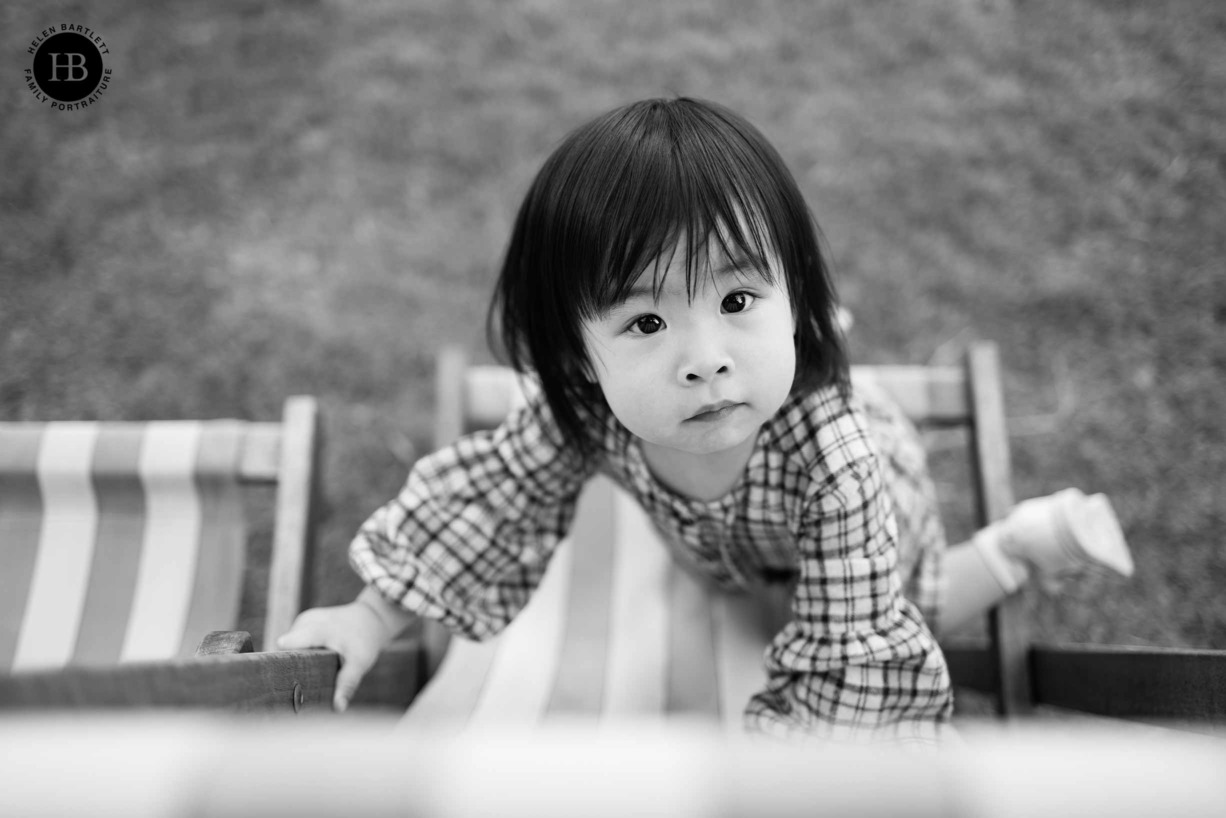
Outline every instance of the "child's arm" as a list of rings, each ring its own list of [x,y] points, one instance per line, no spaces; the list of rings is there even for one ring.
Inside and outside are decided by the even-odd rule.
[[[519,612],[539,582],[556,547],[569,529],[579,491],[595,466],[568,448],[539,391],[495,430],[470,435],[416,462],[400,494],[367,519],[350,545],[350,562],[367,586],[352,604],[304,612],[278,644],[285,648],[323,646],[337,650],[343,657],[335,704],[341,710],[382,647],[417,616],[438,620],[470,639],[480,640],[498,632]]]
[[[299,614],[289,631],[277,640],[277,647],[286,650],[319,647],[335,650],[341,656],[341,666],[337,676],[333,704],[336,711],[344,711],[363,677],[375,662],[381,650],[413,621],[413,615],[383,599],[375,589],[367,586],[351,604],[311,609]]]
[[[586,457],[567,445],[543,397],[536,391],[496,429],[469,435],[415,463],[400,494],[367,519],[350,545],[350,563],[368,587],[374,589],[390,605],[439,622],[470,640],[483,640],[497,633],[519,613],[536,589],[556,549],[569,530],[580,491],[598,463],[596,457]]]
[[[944,657],[916,609],[902,595],[897,569],[896,527],[875,456],[848,459],[829,480],[813,481],[798,534],[800,578],[792,602],[793,619],[774,640],[767,653],[768,685],[748,705],[745,717],[750,728],[781,737],[818,737],[857,741],[889,739],[934,741],[940,738],[952,712],[952,692]]]

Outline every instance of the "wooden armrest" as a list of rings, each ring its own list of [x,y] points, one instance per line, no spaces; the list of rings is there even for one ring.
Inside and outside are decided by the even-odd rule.
[[[205,635],[196,651],[196,657],[215,655],[227,655],[249,653],[255,652],[251,635],[245,631],[214,631]]]
[[[240,652],[246,634],[221,632],[207,636],[204,644],[230,645],[232,652],[203,653],[189,659],[135,663],[103,667],[73,667],[60,670],[22,673],[0,677],[0,709],[179,708],[199,708],[241,712],[329,712],[340,662],[337,653],[327,650]],[[365,678],[353,700],[353,707],[405,710],[423,684],[423,652],[415,639],[391,644]]]
[[[1030,646],[1025,658],[1032,681],[1034,704],[1071,710],[1093,715],[1158,723],[1183,729],[1219,733],[1226,724],[1226,650],[1109,645],[1036,643]],[[981,643],[962,643],[942,646],[955,685],[989,693],[997,689],[999,671],[987,646]]]

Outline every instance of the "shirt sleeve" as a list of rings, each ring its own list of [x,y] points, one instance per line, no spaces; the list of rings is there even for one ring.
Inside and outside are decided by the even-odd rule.
[[[376,511],[362,526],[350,546],[350,563],[364,581],[391,602],[409,611],[434,620],[471,639],[481,640],[497,634],[519,613],[537,587],[559,542],[569,530],[580,490],[593,470],[591,462],[563,443],[562,434],[539,391],[495,430],[473,434],[415,463],[399,496]]]
[[[936,742],[945,736],[952,711],[951,685],[944,657],[918,611],[903,597],[897,568],[896,523],[875,456],[868,447],[857,455],[860,443],[844,440],[839,444],[845,457],[842,466],[811,482],[805,496],[798,535],[799,577],[792,601],[792,619],[770,644],[766,654],[767,686],[749,702],[745,715],[748,729],[791,740],[815,738],[865,742],[873,741]]]

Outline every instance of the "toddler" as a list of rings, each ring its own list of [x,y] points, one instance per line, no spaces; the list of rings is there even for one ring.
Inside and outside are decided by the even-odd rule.
[[[792,616],[764,655],[767,683],[744,707],[745,728],[780,737],[938,739],[951,714],[948,668],[930,628],[949,629],[983,612],[1034,575],[1049,581],[1097,565],[1129,575],[1132,563],[1108,502],[1072,490],[1021,504],[1008,519],[947,550],[918,436],[887,399],[851,389],[835,294],[810,210],[777,152],[754,126],[718,104],[681,98],[638,102],[607,113],[573,132],[546,160],[519,210],[489,314],[513,367],[533,374],[541,389],[495,430],[470,435],[416,463],[400,495],[372,515],[353,541],[349,556],[367,586],[352,604],[304,612],[278,644],[281,648],[330,647],[343,656],[335,703],[341,710],[380,649],[415,617],[428,617],[473,640],[497,634],[527,603],[570,525],[581,486],[597,471],[607,475],[641,502],[677,558],[725,589],[787,582]]]

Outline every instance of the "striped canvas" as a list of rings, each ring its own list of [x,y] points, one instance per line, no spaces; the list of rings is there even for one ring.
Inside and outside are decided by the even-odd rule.
[[[741,714],[749,698],[764,685],[763,651],[787,618],[787,594],[765,589],[755,595],[729,595],[711,588],[672,561],[647,517],[632,498],[604,477],[591,480],[580,499],[571,536],[560,545],[537,592],[515,621],[496,638],[482,643],[453,638],[440,667],[402,721],[407,729],[538,725],[579,718],[610,720],[672,716],[719,722],[739,731]]]
[[[191,655],[205,632],[234,626],[240,599],[246,537],[238,475],[245,423],[236,421],[136,423],[75,422],[0,424],[0,672],[58,668],[68,665],[103,664]]]

